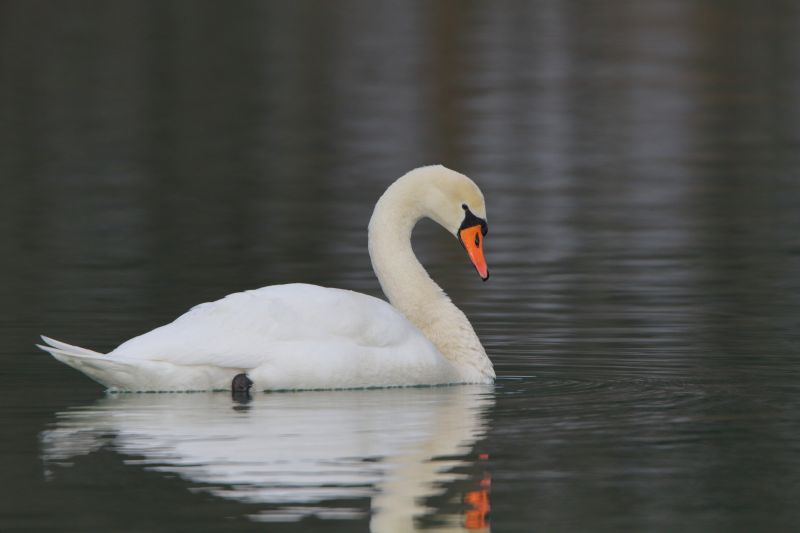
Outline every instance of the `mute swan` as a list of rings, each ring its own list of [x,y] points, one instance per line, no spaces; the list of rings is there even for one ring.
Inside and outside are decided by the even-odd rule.
[[[495,376],[494,369],[468,319],[429,276],[414,254],[410,242],[412,229],[421,218],[429,217],[457,236],[484,282],[489,275],[483,252],[483,240],[487,230],[484,199],[480,190],[468,177],[439,165],[418,168],[397,179],[378,200],[368,226],[368,248],[374,271],[389,302],[351,291],[304,284],[276,285],[229,295],[215,302],[200,304],[170,323],[127,341],[106,355],[41,336],[47,346],[36,345],[110,389],[130,391],[186,391],[248,388],[251,383],[259,390],[324,389],[476,383],[491,383]]]

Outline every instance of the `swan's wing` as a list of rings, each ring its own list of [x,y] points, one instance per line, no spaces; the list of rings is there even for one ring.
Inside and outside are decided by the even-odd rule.
[[[412,352],[421,357],[441,357],[427,338],[391,305],[379,299],[355,292],[303,284],[272,286],[230,295],[218,301],[198,305],[171,323],[129,340],[110,353],[108,357],[132,360],[163,361],[178,365],[208,365],[227,368],[248,369],[289,357],[322,356],[319,352],[327,352],[326,357],[336,358],[353,351],[390,352]]]

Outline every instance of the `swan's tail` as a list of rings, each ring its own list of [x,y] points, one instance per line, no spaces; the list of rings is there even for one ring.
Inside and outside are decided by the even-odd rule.
[[[100,357],[104,356],[104,354],[55,340],[46,336],[42,335],[41,338],[48,346],[36,345],[41,349],[49,352],[53,355],[55,355],[54,350],[64,354],[77,356]]]
[[[51,339],[45,336],[40,336],[46,345],[35,345],[39,348],[49,353],[58,360],[82,372],[94,380],[108,387],[115,387],[118,380],[116,378],[120,372],[130,372],[129,365],[123,362],[109,359],[104,354]]]
[[[78,370],[113,391],[152,391],[229,390],[232,376],[248,370],[235,368],[217,368],[205,365],[176,365],[168,362],[143,358],[139,359],[124,358],[108,354],[103,354],[83,348],[71,345],[42,336],[45,345],[36,345],[41,349],[49,353],[58,360]]]

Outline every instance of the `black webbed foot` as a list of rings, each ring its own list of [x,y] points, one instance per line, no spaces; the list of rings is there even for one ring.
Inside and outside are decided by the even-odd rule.
[[[254,382],[244,373],[239,373],[233,379],[231,385],[231,391],[234,398],[245,398],[249,397],[249,392]]]

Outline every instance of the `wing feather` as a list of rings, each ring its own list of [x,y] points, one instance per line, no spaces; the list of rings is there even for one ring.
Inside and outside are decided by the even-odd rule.
[[[408,342],[416,347],[418,352],[428,352],[438,357],[438,352],[422,333],[394,308],[385,301],[356,292],[304,284],[274,285],[230,295],[217,301],[197,305],[171,323],[129,340],[110,353],[109,357],[162,361],[180,365],[211,365],[233,368],[252,368],[290,356],[294,358],[309,355],[316,360],[320,346],[336,347],[337,354],[351,350],[364,353],[372,348],[403,348]]]

